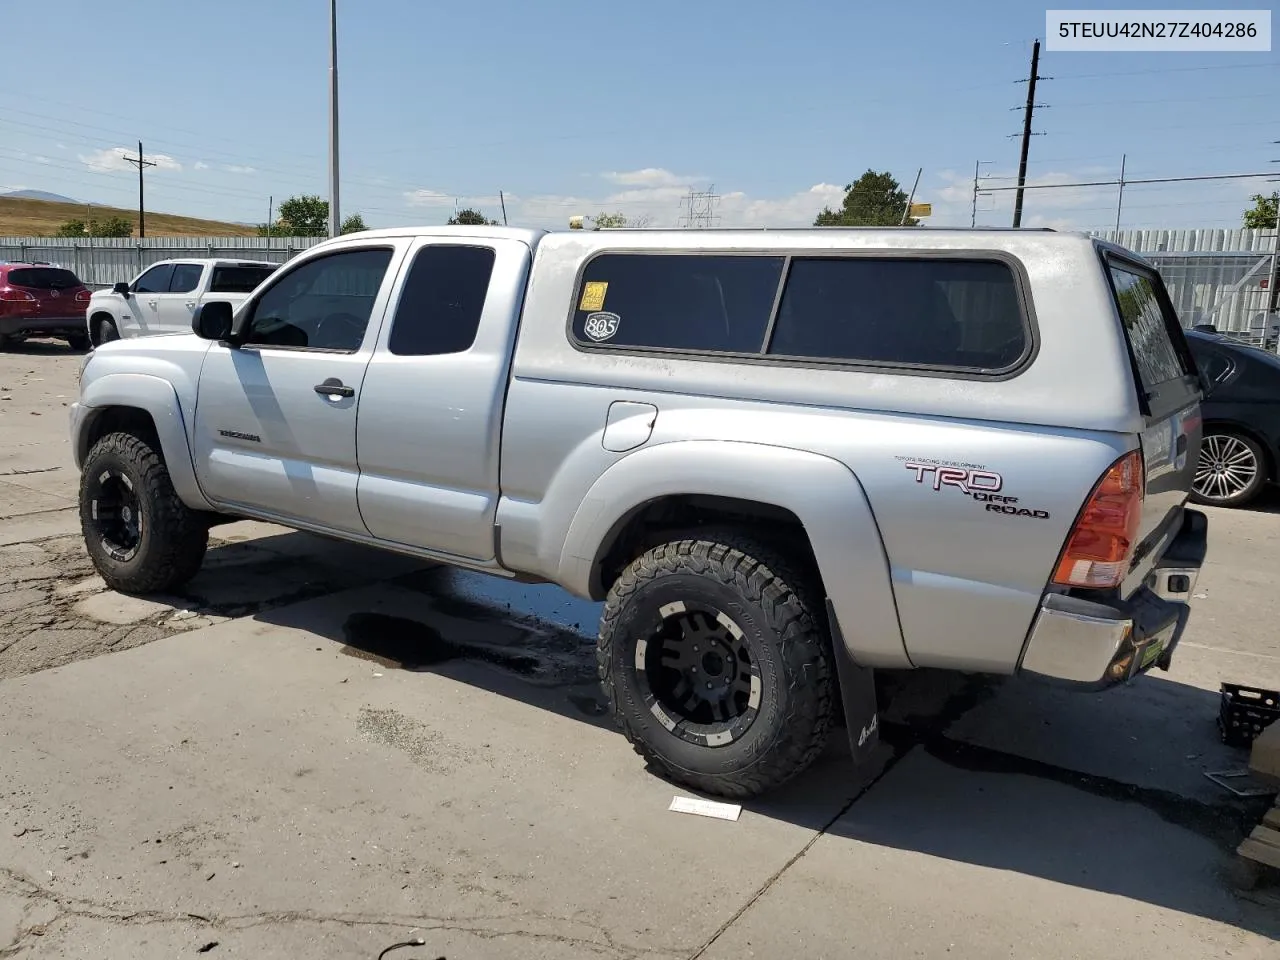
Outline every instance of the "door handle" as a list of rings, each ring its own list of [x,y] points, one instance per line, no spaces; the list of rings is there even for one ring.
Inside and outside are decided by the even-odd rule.
[[[320,384],[316,384],[313,388],[317,394],[331,398],[335,397],[349,398],[354,396],[355,392],[354,388],[343,384],[339,379],[334,378],[330,378]]]
[[[193,301],[186,301],[185,306],[189,308],[195,308],[197,302]]]
[[[158,302],[155,298],[148,301],[148,305],[153,308],[157,307]]]

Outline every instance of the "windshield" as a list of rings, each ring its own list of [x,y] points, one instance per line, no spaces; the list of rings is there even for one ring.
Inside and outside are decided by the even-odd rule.
[[[36,267],[11,270],[8,275],[8,282],[12,285],[34,289],[51,290],[63,290],[77,287],[82,284],[75,274],[68,270],[57,268]]]

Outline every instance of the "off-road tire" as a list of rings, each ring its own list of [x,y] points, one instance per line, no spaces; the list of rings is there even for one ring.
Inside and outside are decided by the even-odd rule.
[[[103,319],[98,321],[96,330],[97,334],[97,343],[102,344],[120,339],[120,334],[114,322],[109,319]]]
[[[72,334],[66,338],[68,345],[72,350],[79,351],[86,351],[90,348],[91,342],[87,333]]]
[[[597,647],[598,674],[616,723],[639,754],[663,777],[705,793],[738,799],[751,797],[782,785],[808,767],[821,754],[838,711],[834,666],[820,588],[804,566],[772,548],[732,530],[699,531],[697,538],[668,542],[647,551],[626,567],[609,591],[602,616]],[[761,694],[755,717],[739,738],[720,746],[698,745],[672,733],[652,711],[653,696],[645,698],[636,663],[637,641],[654,622],[655,610],[678,599],[725,611],[744,632],[753,662],[759,663]]]
[[[110,588],[128,593],[146,593],[170,590],[188,582],[200,569],[208,543],[208,524],[200,514],[186,506],[177,495],[162,457],[148,442],[132,434],[119,432],[103,436],[91,449],[82,467],[79,497],[81,525],[87,551],[98,572]],[[139,535],[136,550],[125,558],[119,550],[113,551],[102,535],[94,506],[105,476],[117,478],[115,482],[130,484],[138,505]]]

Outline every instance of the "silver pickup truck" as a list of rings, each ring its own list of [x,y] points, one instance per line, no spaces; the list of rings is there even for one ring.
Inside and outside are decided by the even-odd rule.
[[[626,737],[664,775],[710,793],[743,798],[780,784],[807,767],[842,718],[857,756],[877,735],[876,671],[922,667],[1047,677],[1095,690],[1170,662],[1205,553],[1206,517],[1185,507],[1201,440],[1199,375],[1158,274],[1136,255],[1082,236],[1042,231],[860,230],[539,232],[515,229],[430,227],[350,234],[315,246],[272,275],[238,310],[214,299],[201,304],[188,335],[106,343],[87,358],[70,420],[86,549],[111,587],[138,593],[174,588],[198,573],[212,522],[249,516],[509,578],[552,582],[579,596],[604,601],[598,644],[599,676]]]

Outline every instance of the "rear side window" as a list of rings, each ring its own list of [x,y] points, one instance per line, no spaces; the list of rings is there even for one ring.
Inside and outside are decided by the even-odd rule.
[[[81,282],[73,272],[58,268],[35,267],[9,270],[8,281],[11,285],[33,289],[52,290],[64,290],[80,286]]]
[[[1015,365],[1026,351],[1029,342],[1013,271],[1003,262],[952,259],[844,257],[840,258],[796,258],[791,264],[768,354],[872,364],[937,366],[987,372],[1002,371]]]
[[[1148,277],[1112,263],[1110,269],[1117,305],[1144,392],[1153,395],[1161,385],[1180,379],[1191,371],[1183,352],[1174,338],[1181,342],[1183,336],[1175,318],[1165,312],[1152,280]]]
[[[242,294],[251,292],[275,271],[276,267],[260,266],[219,266],[214,268],[210,286],[210,293],[229,293]]]
[[[784,257],[715,255],[605,254],[588,262],[575,306],[572,331],[579,344],[707,352],[760,353],[785,262]]]
[[[389,339],[389,349],[392,354],[402,356],[439,355],[467,351],[474,343],[490,282],[495,256],[493,248],[449,245],[429,245],[421,249],[416,255],[401,293]]]
[[[200,264],[176,264],[169,285],[169,293],[185,293],[194,291],[199,284],[203,269]]]

